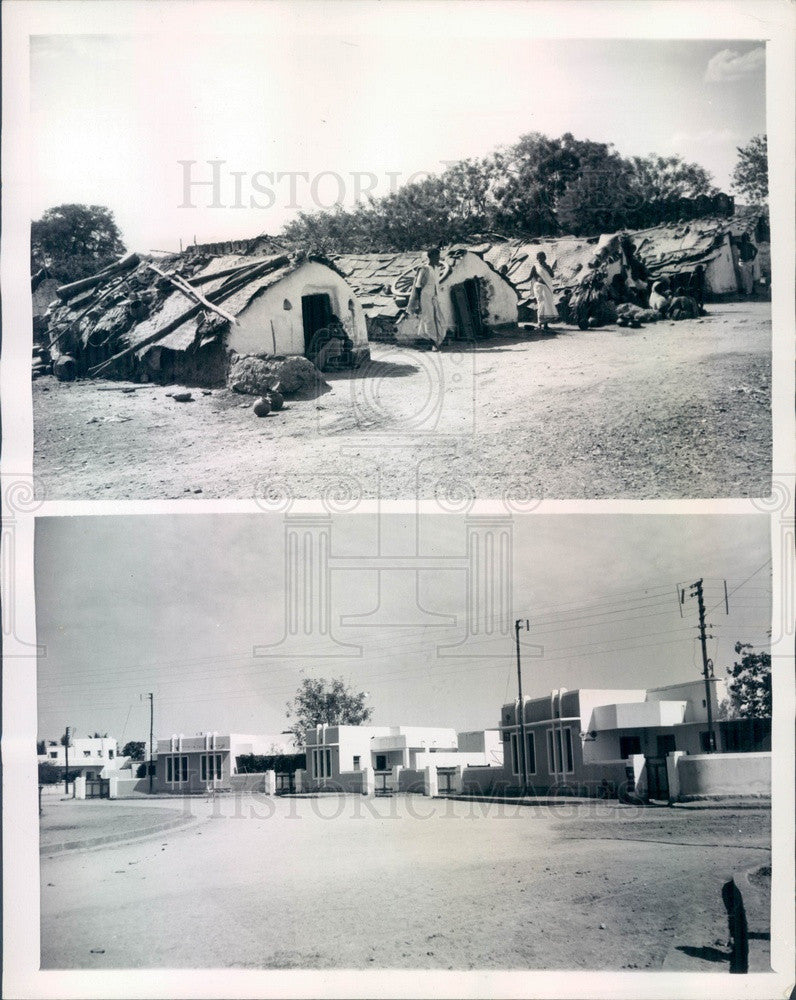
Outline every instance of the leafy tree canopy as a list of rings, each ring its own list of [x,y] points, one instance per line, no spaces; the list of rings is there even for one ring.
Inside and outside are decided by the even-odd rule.
[[[121,752],[122,756],[127,757],[135,761],[143,761],[145,754],[145,743],[142,741],[130,741],[125,744]]]
[[[738,156],[732,178],[732,187],[752,205],[758,206],[768,202],[768,168],[767,135],[760,135],[751,139],[745,147],[737,147]]]
[[[538,237],[571,234],[588,236],[657,223],[667,215],[660,211],[650,213],[649,206],[671,205],[681,199],[716,194],[709,174],[702,166],[673,157],[656,156],[624,158],[609,144],[577,139],[569,132],[555,139],[536,132],[523,135],[513,144],[501,147],[486,157],[452,162],[441,173],[408,183],[393,192],[346,209],[339,206],[325,211],[302,213],[283,229],[283,239],[291,246],[321,253],[399,251],[437,244],[454,243],[490,231],[511,237]]]
[[[290,731],[294,736],[297,746],[303,746],[305,732],[319,724],[338,725],[360,725],[369,721],[373,711],[364,704],[368,696],[366,692],[356,692],[350,689],[341,678],[334,678],[327,682],[324,678],[304,678],[293,700],[287,704],[287,717],[291,722]]]
[[[730,718],[762,718],[771,717],[772,705],[771,680],[771,654],[764,651],[756,651],[751,644],[736,642],[735,653],[740,657],[728,670],[728,709],[727,713]]]
[[[68,282],[92,275],[123,255],[126,249],[112,212],[105,207],[74,204],[64,204],[47,210],[40,219],[33,222],[31,228],[31,272],[45,266],[58,281]]]

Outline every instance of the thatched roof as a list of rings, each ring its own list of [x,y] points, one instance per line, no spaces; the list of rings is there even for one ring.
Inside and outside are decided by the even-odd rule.
[[[407,251],[405,252],[349,254],[334,255],[331,259],[354,289],[366,316],[372,318],[376,316],[393,319],[397,318],[402,314],[407,303],[417,269],[428,261],[425,251]],[[449,275],[456,258],[470,248],[449,248],[441,253],[440,280],[444,282]]]
[[[192,298],[175,288],[143,262],[132,272],[121,276],[115,275],[54,309],[49,316],[51,337],[66,336],[65,348],[70,350],[106,344],[114,350],[139,347],[142,354],[153,345],[180,351],[208,343],[219,335],[227,324],[212,312],[202,309],[153,342],[146,343],[154,335],[179,321],[196,303]],[[227,286],[229,294],[217,303],[228,315],[237,316],[259,295],[309,261],[321,263],[342,275],[335,263],[321,257],[282,253],[261,255],[243,254],[211,255],[194,251],[158,260],[158,267],[167,273],[179,275],[211,300]],[[146,316],[138,322],[130,322],[130,303],[133,293],[146,304]]]
[[[540,250],[545,253],[548,264],[556,264],[554,284],[557,292],[573,288],[594,268],[610,260],[618,259],[622,251],[622,238],[619,234],[590,238],[568,237],[531,240],[500,240],[493,243],[483,242],[473,245],[468,245],[468,249],[478,254],[515,287],[521,305],[535,301],[530,274]]]

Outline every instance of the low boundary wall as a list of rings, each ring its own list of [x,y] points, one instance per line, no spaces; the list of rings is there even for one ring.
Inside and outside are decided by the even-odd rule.
[[[679,800],[686,800],[690,798],[732,796],[771,797],[771,752],[754,752],[750,753],[727,753],[681,756],[677,763],[677,775],[679,783]]]

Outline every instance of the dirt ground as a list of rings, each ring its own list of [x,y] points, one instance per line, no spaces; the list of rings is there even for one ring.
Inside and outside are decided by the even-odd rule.
[[[769,495],[771,471],[771,322],[768,302],[710,305],[710,315],[697,321],[667,322],[635,330],[612,328],[583,332],[565,326],[549,337],[501,336],[481,343],[474,349],[447,348],[438,354],[373,343],[371,365],[357,372],[329,375],[331,390],[313,399],[289,401],[283,411],[258,420],[251,410],[253,399],[225,390],[193,390],[194,402],[177,404],[166,394],[175,388],[146,385],[124,393],[122,383],[86,381],[64,385],[49,377],[34,382],[35,464],[40,499],[264,498],[274,489],[314,500],[331,490],[369,498],[441,497],[451,492],[450,477],[463,481],[478,498],[498,498],[508,489],[516,496],[562,498],[739,497]]]
[[[598,802],[535,807],[397,796],[391,799],[328,795],[315,798],[278,798],[244,795],[188,800],[196,823],[143,841],[41,857],[42,968],[242,967],[247,968],[602,969],[728,971],[726,915],[720,897],[721,885],[732,874],[744,897],[750,929],[750,972],[769,968],[770,812],[764,808],[746,810],[645,808]],[[115,812],[135,808],[132,802],[86,804],[105,811],[111,826]]]

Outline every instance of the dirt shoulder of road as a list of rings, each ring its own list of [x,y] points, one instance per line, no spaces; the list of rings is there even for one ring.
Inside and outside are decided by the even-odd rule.
[[[313,399],[289,400],[284,409],[259,420],[252,411],[253,399],[225,389],[193,391],[193,402],[174,402],[174,387],[93,381],[62,383],[48,377],[33,382],[35,470],[39,499],[167,499],[263,497],[275,483],[285,484],[294,497],[316,499],[342,483],[353,496],[395,498],[444,494],[453,471],[480,498],[499,498],[507,491],[536,498],[768,496],[771,489],[771,316],[768,302],[711,305],[708,316],[696,321],[658,323],[636,330],[613,328],[585,331],[562,326],[550,337],[496,336],[471,348],[454,345],[438,353],[374,343],[371,363],[356,372],[330,375],[331,390]]]
[[[44,800],[40,820],[40,853],[47,855],[70,850],[80,850],[144,837],[192,823],[194,819],[190,811],[159,807],[138,808],[134,806],[125,806],[111,800],[52,802]]]

